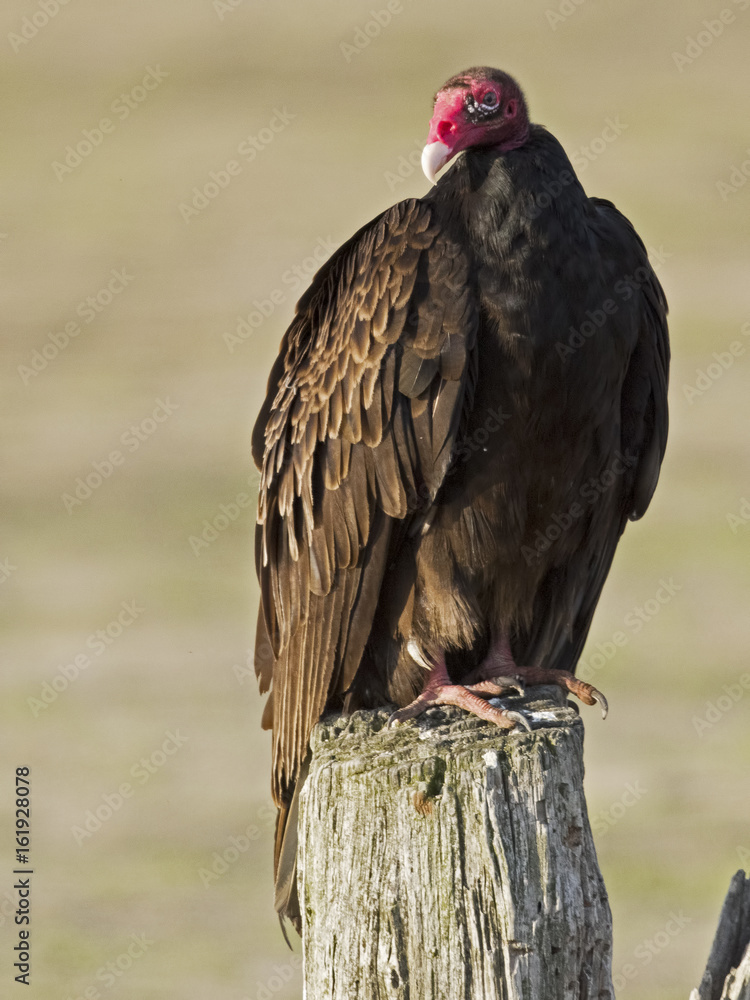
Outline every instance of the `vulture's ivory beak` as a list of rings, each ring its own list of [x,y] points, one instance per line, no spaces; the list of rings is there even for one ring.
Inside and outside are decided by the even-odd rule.
[[[451,157],[452,153],[449,147],[445,144],[439,141],[434,141],[426,145],[422,151],[421,164],[424,173],[427,178],[432,184],[436,184],[436,175],[439,171],[448,161]]]

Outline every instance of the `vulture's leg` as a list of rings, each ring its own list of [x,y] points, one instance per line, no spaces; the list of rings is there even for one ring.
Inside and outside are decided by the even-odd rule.
[[[444,656],[441,654],[432,667],[422,693],[410,704],[392,714],[389,720],[389,725],[397,724],[416,717],[429,708],[442,705],[452,705],[462,708],[480,718],[494,723],[503,728],[513,728],[517,723],[530,730],[528,722],[520,712],[495,708],[475,692],[480,692],[488,696],[495,696],[507,690],[508,685],[519,691],[518,683],[508,678],[497,678],[480,680],[477,684],[466,686],[453,684],[449,677]],[[501,686],[500,681],[507,681],[506,686]]]
[[[479,684],[493,681],[507,685],[511,679],[530,685],[555,684],[576,696],[587,705],[601,704],[602,717],[606,718],[608,711],[607,699],[600,691],[591,685],[576,678],[572,673],[558,669],[548,669],[531,666],[519,666],[515,664],[508,637],[505,633],[501,633],[493,642],[484,660],[479,666],[467,679],[474,690]]]

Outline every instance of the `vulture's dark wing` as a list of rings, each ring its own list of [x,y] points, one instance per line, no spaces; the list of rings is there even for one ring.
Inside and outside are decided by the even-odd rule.
[[[343,695],[353,680],[370,632],[394,527],[413,517],[438,490],[446,471],[465,400],[472,389],[477,321],[465,255],[432,224],[431,206],[411,199],[393,207],[354,235],[317,274],[284,338],[253,437],[253,455],[261,470],[256,555],[261,592],[261,613],[256,644],[256,668],[262,691],[272,688],[263,722],[273,728],[273,793],[283,813],[289,805],[312,730],[330,700]]]
[[[600,536],[581,554],[585,562],[572,562],[545,580],[538,596],[533,627],[518,642],[519,661],[572,670],[581,654],[601,592],[612,562],[617,544],[628,519],[637,520],[645,513],[657,484],[667,441],[668,425],[667,395],[670,355],[667,322],[667,304],[663,290],[649,262],[646,248],[630,222],[606,199],[590,198],[598,210],[609,240],[618,243],[621,276],[627,276],[638,297],[633,329],[627,332],[633,344],[622,384],[620,414],[620,450],[623,455],[635,457],[633,463],[623,477],[620,509],[614,512],[606,534]],[[612,322],[621,321],[617,314]]]
[[[591,199],[621,225],[622,229],[638,246],[641,252],[638,266],[648,277],[639,282],[641,311],[637,343],[630,360],[623,387],[621,414],[623,447],[638,456],[626,493],[629,519],[636,520],[643,516],[655,491],[666,446],[668,431],[668,410],[667,399],[670,357],[667,323],[667,302],[662,288],[649,263],[646,249],[629,221],[608,201]]]

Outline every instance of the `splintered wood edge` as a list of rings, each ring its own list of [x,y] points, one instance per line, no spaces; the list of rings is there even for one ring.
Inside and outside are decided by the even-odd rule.
[[[720,915],[714,939],[700,986],[691,993],[690,1000],[743,1000],[750,995],[750,880],[741,869],[732,878]]]

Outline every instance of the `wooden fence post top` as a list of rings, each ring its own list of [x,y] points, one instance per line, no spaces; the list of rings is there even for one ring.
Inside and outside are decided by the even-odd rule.
[[[350,715],[329,714],[314,728],[310,742],[315,766],[322,766],[324,761],[338,758],[352,760],[354,747],[368,759],[368,766],[374,765],[370,755],[389,754],[401,748],[421,756],[420,746],[452,748],[456,751],[474,751],[481,743],[509,746],[525,738],[555,740],[555,732],[573,727],[584,729],[578,710],[558,687],[545,685],[530,689],[526,696],[505,698],[503,704],[524,711],[532,728],[532,734],[527,733],[520,727],[510,730],[491,725],[459,709],[448,706],[430,710],[416,720],[388,728],[387,722],[395,707],[356,712]],[[353,741],[349,746],[338,740]]]
[[[502,730],[455,709],[432,710],[415,722],[388,729],[386,709],[325,718],[312,733],[310,773],[300,799],[299,878],[307,1000],[373,1000],[387,997],[407,1000],[505,1000],[611,998],[611,915],[597,862],[583,795],[583,723],[558,688],[537,687],[522,699],[506,699],[525,713],[534,730]]]

